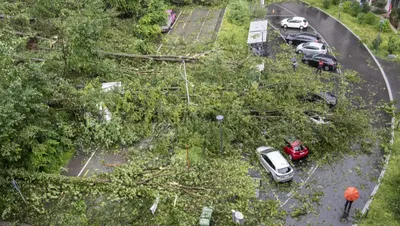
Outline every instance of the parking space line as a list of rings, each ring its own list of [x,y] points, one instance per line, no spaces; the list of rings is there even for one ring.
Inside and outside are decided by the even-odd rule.
[[[277,4],[272,4],[275,5],[287,11],[293,15],[294,16],[298,16],[296,14],[289,10],[284,7]]]
[[[302,184],[298,189],[298,190],[302,188],[308,181],[314,173],[319,166],[318,163],[313,170],[312,167],[309,172],[311,171],[311,172],[308,177]],[[288,196],[288,198],[285,202],[280,205],[280,208],[282,208],[292,197],[294,193],[294,190],[297,188],[293,188],[292,191],[289,192],[287,196]]]
[[[196,38],[197,41],[203,29],[204,25],[206,21],[206,19],[209,15],[210,11],[209,8],[206,16],[207,17],[205,17],[199,32],[198,33],[197,37]]]
[[[89,159],[88,159],[86,163],[78,174],[77,177],[79,177],[87,166],[90,161],[96,152],[95,150],[91,155]]]

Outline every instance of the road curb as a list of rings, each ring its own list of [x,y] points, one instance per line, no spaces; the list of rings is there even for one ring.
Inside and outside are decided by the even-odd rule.
[[[382,170],[378,179],[378,182],[374,188],[370,196],[370,198],[365,205],[361,212],[364,215],[369,209],[369,207],[372,202],[372,201],[380,186],[382,178],[383,178],[387,168],[390,158],[391,154],[391,150],[389,148],[389,153],[386,158],[384,167]],[[393,97],[391,88],[385,72],[384,71],[381,65],[371,51],[366,44],[362,43],[363,45],[367,50],[378,66],[386,85],[390,101],[393,101]],[[361,43],[361,38],[357,35],[346,25],[339,20],[320,8],[310,5],[310,3],[303,1],[305,4],[318,10],[324,13],[339,23],[352,33]],[[394,119],[392,116],[391,122],[392,134],[391,138],[390,143],[393,144],[394,138]],[[357,224],[353,224],[353,226],[357,226]]]

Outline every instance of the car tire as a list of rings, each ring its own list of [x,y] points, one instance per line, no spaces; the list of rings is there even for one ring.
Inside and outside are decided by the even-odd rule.
[[[325,66],[324,69],[325,71],[329,71],[330,69],[330,67],[329,66]]]
[[[306,60],[303,62],[308,65],[310,63],[308,62],[310,61]]]
[[[287,24],[284,24],[283,27],[285,29],[287,29],[288,25],[287,27]]]
[[[297,53],[299,54],[303,54],[302,50],[298,50]]]
[[[292,40],[289,40],[288,43],[289,44],[291,45],[293,42]]]
[[[300,26],[299,29],[302,30],[305,28],[302,26]]]

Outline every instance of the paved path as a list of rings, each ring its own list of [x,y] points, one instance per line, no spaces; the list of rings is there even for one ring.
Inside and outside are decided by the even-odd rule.
[[[309,212],[304,216],[300,216],[296,218],[292,218],[289,213],[287,218],[286,225],[350,225],[353,223],[356,210],[361,210],[367,201],[375,185],[381,169],[381,162],[382,156],[379,150],[369,155],[360,155],[356,157],[348,156],[340,162],[331,165],[324,166],[312,171],[308,184],[302,187],[294,186],[295,190],[288,191],[285,199],[280,199],[281,195],[277,195],[283,209],[292,212],[306,206],[298,196],[293,195],[293,192],[297,192],[299,196],[312,198],[314,196],[310,192],[322,191],[323,195],[320,199],[318,204],[307,206]],[[384,80],[375,62],[367,50],[352,33],[339,23],[322,12],[314,8],[309,8],[303,4],[289,3],[281,3],[268,6],[268,18],[275,27],[280,27],[279,23],[282,19],[297,15],[307,18],[311,27],[307,29],[307,33],[317,31],[332,49],[341,64],[344,73],[348,70],[358,71],[365,83],[354,86],[354,92],[358,95],[363,97],[370,109],[375,109],[379,105],[381,101],[390,101]],[[353,203],[352,210],[347,221],[340,221],[344,204],[343,192],[347,186],[355,186],[359,188],[360,192],[360,199]],[[384,126],[390,121],[390,117],[382,112],[376,111],[375,113],[376,125]]]
[[[184,9],[178,13],[178,18],[174,25],[172,30],[166,34],[165,40],[158,48],[158,52],[165,54],[167,54],[172,51],[185,53],[186,46],[195,43],[203,43],[212,42],[218,32],[221,25],[223,14],[224,16],[224,10],[220,9],[196,8],[194,9]]]

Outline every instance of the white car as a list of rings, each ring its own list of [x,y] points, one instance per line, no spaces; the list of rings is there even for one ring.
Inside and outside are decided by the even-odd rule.
[[[273,178],[276,182],[280,182],[291,181],[293,178],[294,173],[294,169],[292,167],[282,155],[279,151],[272,147],[269,147],[263,146],[258,148],[257,147],[256,152],[258,157],[261,164],[267,172],[269,172]]]
[[[326,117],[324,117],[315,112],[309,111],[304,113],[309,117],[309,118],[311,121],[317,124],[330,124],[330,121],[327,120]]]
[[[287,18],[282,20],[281,23],[281,27],[288,28],[296,28],[303,29],[308,27],[308,22],[305,18],[301,17],[294,17],[290,18]]]
[[[306,42],[308,43],[303,43],[299,44],[296,48],[296,53],[303,53],[307,55],[324,54],[328,53],[327,52],[327,49],[325,45],[321,43],[311,42]]]

